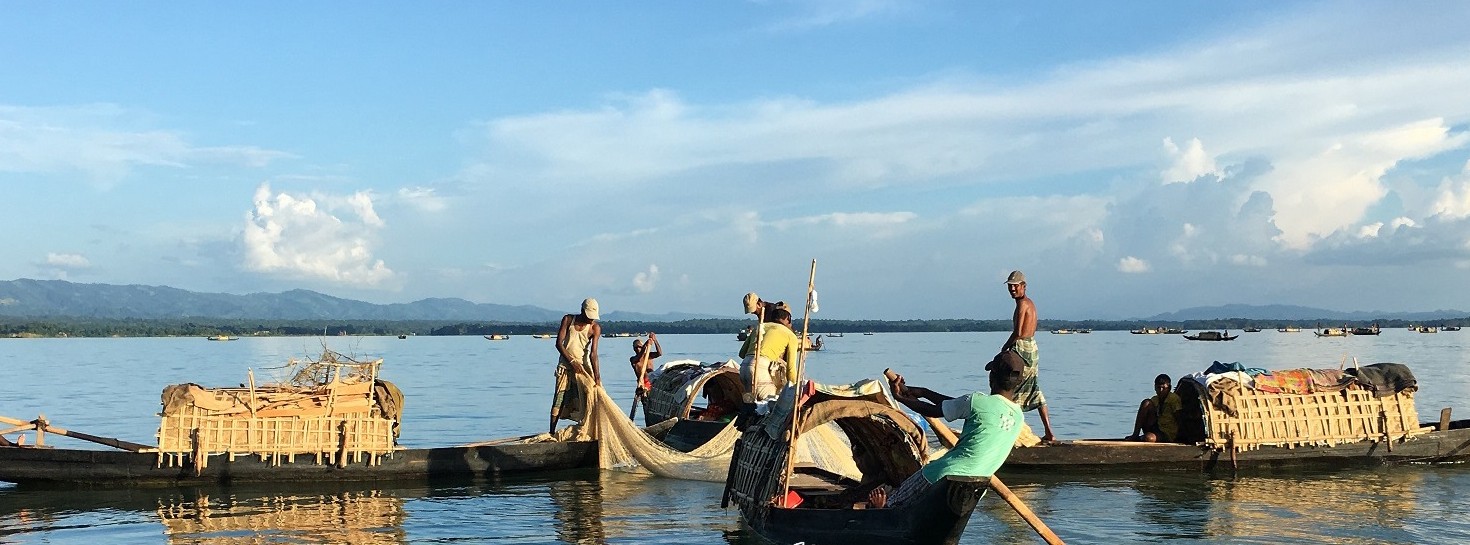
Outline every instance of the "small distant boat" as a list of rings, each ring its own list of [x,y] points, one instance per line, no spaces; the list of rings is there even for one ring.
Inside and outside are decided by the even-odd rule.
[[[1073,334],[1074,332],[1072,329],[1057,329],[1051,330],[1051,334]]]
[[[1449,332],[1452,331],[1460,331],[1462,326],[1445,326],[1440,329],[1443,331]]]
[[[1141,328],[1139,329],[1131,330],[1130,333],[1135,334],[1161,334],[1165,332],[1165,328]]]
[[[1253,327],[1248,327],[1243,329],[1244,332],[1259,332],[1263,331],[1259,328]]]
[[[833,338],[840,338],[844,337],[844,333],[828,333],[827,332],[826,337]]]
[[[405,334],[401,334],[397,336],[399,340],[400,339],[406,339],[407,337],[407,335]]]
[[[1168,334],[1186,334],[1190,331],[1178,328],[1165,328],[1161,333]]]
[[[1418,326],[1416,331],[1420,333],[1437,333],[1439,330],[1439,328],[1432,326]]]
[[[1092,333],[1092,329],[1079,329],[1074,331],[1077,333],[1080,334],[1088,334]]]
[[[1355,327],[1349,332],[1353,335],[1379,335],[1381,331],[1377,324],[1375,324],[1370,327]]]
[[[206,337],[207,340],[214,341],[229,341],[238,340],[238,337],[234,337],[227,335],[220,334],[222,335],[215,335]]]
[[[532,337],[538,339],[551,339],[555,335],[546,333],[540,334],[533,334]]]
[[[1207,331],[1201,331],[1194,335],[1183,335],[1187,340],[1200,341],[1229,341],[1237,339],[1239,335],[1231,336],[1227,332]]]
[[[823,347],[823,343],[820,336],[813,336],[809,335],[804,338],[804,350],[811,351],[820,351]]]
[[[865,335],[874,335],[874,333],[872,332],[866,332],[862,334]]]
[[[1289,326],[1280,328],[1276,331],[1283,333],[1291,333],[1300,332],[1301,328],[1294,326]]]
[[[1323,328],[1313,331],[1317,337],[1340,337],[1347,336],[1351,334],[1349,330],[1345,328]]]
[[[492,334],[488,335],[484,335],[484,338],[488,340],[505,340],[509,339],[509,335],[503,334]]]

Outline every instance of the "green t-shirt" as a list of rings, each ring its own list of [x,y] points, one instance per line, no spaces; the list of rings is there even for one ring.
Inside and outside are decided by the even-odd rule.
[[[1178,424],[1175,414],[1182,410],[1182,400],[1178,394],[1171,392],[1160,403],[1159,396],[1155,395],[1155,406],[1159,411],[1157,420],[1159,431],[1165,436],[1160,440],[1167,441],[1174,441],[1178,436]]]
[[[944,455],[924,466],[921,470],[926,480],[933,483],[948,475],[971,476],[991,476],[1003,464],[1022,429],[1023,415],[1021,408],[1013,402],[999,395],[980,394],[979,392],[946,401],[941,404],[946,419],[951,421],[964,419],[964,425],[957,445]]]

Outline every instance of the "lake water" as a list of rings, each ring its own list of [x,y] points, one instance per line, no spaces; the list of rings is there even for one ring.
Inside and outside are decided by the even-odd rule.
[[[0,483],[0,543],[664,543],[668,544],[763,543],[742,526],[737,511],[718,508],[721,485],[591,470],[452,486],[333,485],[82,491],[27,490]],[[402,442],[408,446],[438,446],[545,431],[555,353],[552,341],[521,337],[496,342],[477,337],[408,337],[250,338],[214,343],[200,338],[0,339],[0,415],[28,420],[43,412],[55,426],[147,444],[155,443],[159,394],[165,385],[188,382],[217,387],[246,383],[249,369],[264,383],[287,358],[315,357],[326,346],[351,356],[385,358],[382,375],[406,392]],[[1287,473],[1211,478],[1191,472],[1150,475],[1015,475],[1006,481],[1067,543],[1470,543],[1470,466],[1403,467],[1316,474]],[[1244,333],[1233,342],[1190,342],[1176,335],[1133,335],[1123,332],[1040,336],[1041,380],[1059,438],[1120,437],[1129,433],[1132,415],[1158,372],[1176,377],[1203,369],[1216,360],[1267,368],[1328,367],[1391,361],[1409,364],[1421,382],[1417,402],[1423,420],[1435,420],[1441,407],[1456,407],[1458,419],[1470,413],[1470,332],[1423,334],[1394,329],[1376,337],[1316,338],[1309,331]],[[820,382],[843,383],[879,376],[889,366],[906,375],[909,382],[955,395],[984,387],[982,366],[1004,341],[1004,333],[885,333],[870,335],[850,332],[809,357],[808,374]],[[972,518],[963,543],[1036,543],[1038,539],[1001,500],[987,496]],[[668,359],[724,360],[739,347],[732,335],[661,335]],[[634,379],[627,364],[631,338],[601,339],[605,384],[616,400],[631,400]],[[47,443],[79,449],[94,446],[51,434]]]

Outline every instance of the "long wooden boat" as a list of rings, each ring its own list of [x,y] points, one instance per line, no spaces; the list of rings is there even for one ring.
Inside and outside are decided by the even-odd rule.
[[[784,433],[791,420],[774,412],[745,430],[734,455],[723,504],[736,503],[744,520],[757,534],[781,544],[798,542],[853,545],[954,544],[960,539],[986,482],[981,479],[968,481],[947,479],[928,488],[918,497],[899,505],[873,507],[866,505],[867,492],[883,483],[896,487],[920,468],[926,457],[927,444],[920,429],[907,415],[888,404],[865,397],[836,397],[819,391],[796,410],[801,433],[835,422],[845,434],[864,479],[861,483],[822,469],[795,464],[787,471],[790,448]]]
[[[189,464],[178,467],[161,464],[158,453],[34,447],[0,447],[0,480],[24,485],[167,486],[270,482],[301,482],[447,479],[491,477],[503,474],[590,468],[598,466],[596,441],[547,442],[529,443],[522,439],[438,448],[402,449],[381,457],[372,465],[365,459],[344,464],[317,463],[313,457],[300,456],[294,461],[264,458],[252,455],[236,456],[233,460],[215,459],[199,471]]]
[[[652,388],[639,400],[642,405],[645,425],[652,427],[675,418],[672,429],[661,439],[664,443],[680,451],[688,452],[704,444],[728,427],[734,416],[744,388],[739,376],[738,365],[733,361],[706,364],[693,360],[678,360],[665,363],[651,379]]]
[[[1390,464],[1470,462],[1470,420],[1454,421],[1446,430],[1432,432],[1398,441],[1366,440],[1329,446],[1300,446],[1290,447],[1263,445],[1258,448],[1233,453],[1202,446],[1171,443],[1147,443],[1117,440],[1094,439],[1057,442],[1053,444],[1013,449],[1000,473],[1033,470],[1056,471],[1183,470],[1215,472],[1220,471],[1293,468],[1310,469],[1332,469]]]
[[[1238,335],[1229,335],[1225,332],[1209,331],[1202,331],[1194,335],[1184,335],[1184,339],[1196,341],[1229,341],[1237,339]]]

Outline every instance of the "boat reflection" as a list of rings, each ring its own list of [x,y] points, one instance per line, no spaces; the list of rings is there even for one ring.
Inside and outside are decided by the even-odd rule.
[[[240,496],[229,494],[201,494],[191,499],[180,498],[161,501],[156,511],[170,542],[212,545],[279,543],[319,543],[398,544],[408,542],[403,527],[405,512],[403,498],[377,490],[312,495]]]

